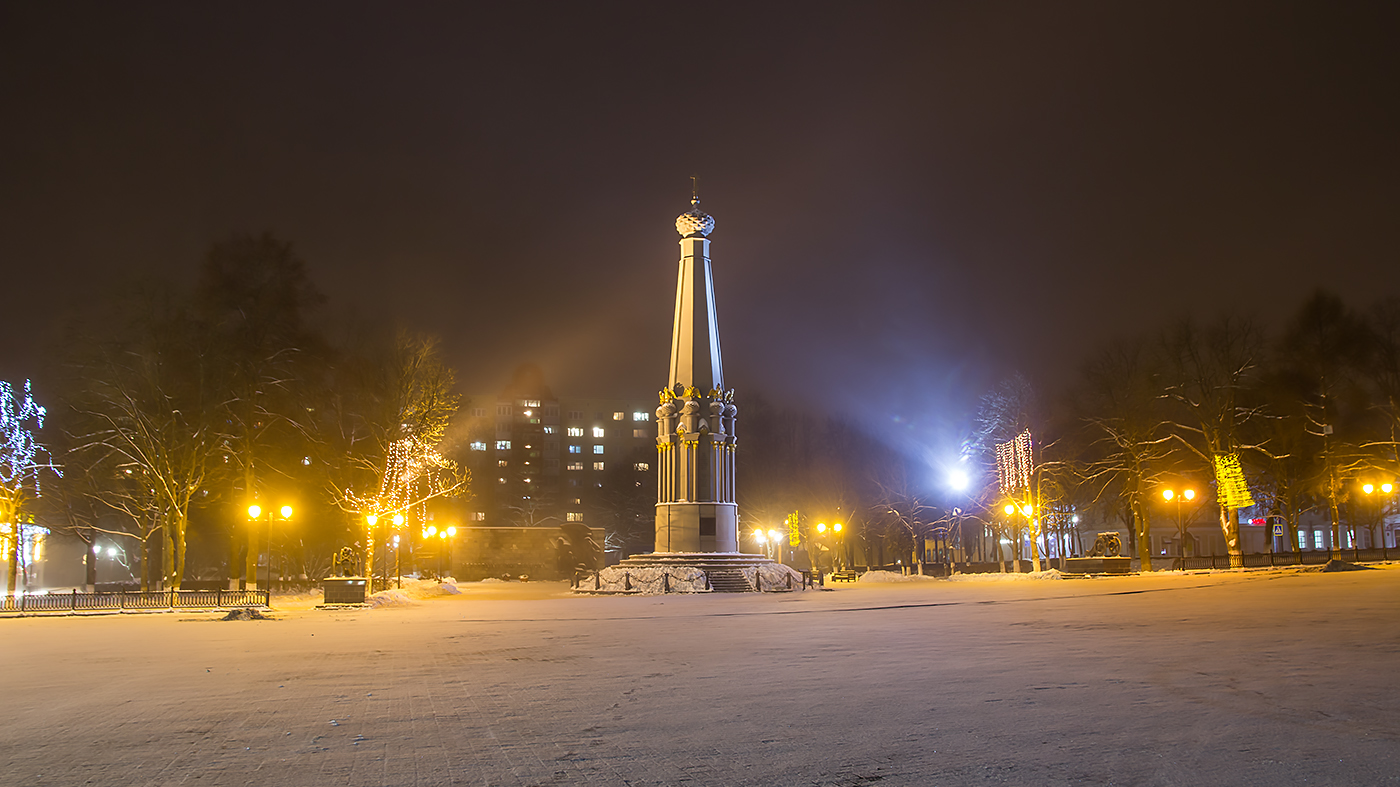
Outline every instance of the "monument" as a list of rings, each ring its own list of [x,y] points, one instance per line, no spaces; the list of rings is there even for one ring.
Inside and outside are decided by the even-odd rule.
[[[693,196],[691,208],[676,219],[681,251],[677,282],[668,385],[661,392],[657,410],[658,482],[654,548],[656,552],[738,552],[737,513],[734,496],[735,428],[736,410],[733,391],[725,389],[708,238],[716,223],[700,209],[698,196]]]
[[[630,557],[578,584],[582,591],[664,592],[789,590],[803,582],[800,574],[761,555],[744,554],[739,551],[739,526],[735,494],[736,410],[733,391],[725,386],[708,237],[716,225],[714,219],[700,209],[698,195],[692,194],[691,208],[676,219],[680,248],[669,372],[656,412],[658,477],[654,552]]]

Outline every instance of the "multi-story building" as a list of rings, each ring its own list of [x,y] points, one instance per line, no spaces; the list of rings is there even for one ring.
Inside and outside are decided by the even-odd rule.
[[[472,494],[463,517],[469,527],[555,527],[568,522],[625,531],[627,523],[621,522],[643,497],[648,528],[654,504],[656,440],[653,399],[606,399],[560,398],[552,392],[537,366],[521,366],[510,385],[498,393],[471,397],[466,409],[469,445],[463,459],[473,475]]]

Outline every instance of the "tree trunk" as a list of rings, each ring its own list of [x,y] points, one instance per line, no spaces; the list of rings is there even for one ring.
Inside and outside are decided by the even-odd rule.
[[[174,518],[175,530],[175,557],[174,574],[171,587],[176,590],[180,589],[185,570],[186,560],[186,534],[188,521],[187,512],[177,512]]]
[[[1232,568],[1242,567],[1242,546],[1240,538],[1237,509],[1220,506],[1220,524],[1226,543],[1230,566]]]
[[[160,531],[162,536],[162,575],[162,582],[161,589],[169,589],[175,580],[175,568],[174,564],[175,554],[174,542],[175,536],[173,532],[174,525],[172,519],[167,515]]]
[[[85,559],[85,591],[90,592],[95,591],[96,578],[97,572],[97,559],[98,557],[94,551],[95,543],[95,538],[92,543],[87,544]]]
[[[142,591],[150,591],[149,583],[150,549],[150,538],[152,534],[148,534],[142,539],[141,586]]]
[[[1140,572],[1146,572],[1152,571],[1152,564],[1150,530],[1150,521],[1140,506],[1134,506],[1134,530],[1136,534],[1136,541],[1137,551],[1140,562]]]
[[[22,547],[20,540],[20,524],[17,516],[12,516],[10,526],[11,530],[7,537],[8,547],[7,576],[7,590],[9,595],[14,595],[17,589],[19,562],[19,552]]]

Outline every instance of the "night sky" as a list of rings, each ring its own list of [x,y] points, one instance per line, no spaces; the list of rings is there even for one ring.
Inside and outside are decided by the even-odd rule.
[[[1056,388],[1105,339],[1227,309],[1278,322],[1320,284],[1359,305],[1400,292],[1397,258],[1400,27],[1393,4],[1173,3],[666,4],[594,7],[588,4],[349,3],[0,4],[0,259],[5,275],[0,378],[35,376],[65,312],[83,310],[120,278],[151,271],[189,281],[211,243],[237,233],[270,230],[295,243],[329,298],[326,319],[347,311],[441,334],[467,392],[497,390],[519,362],[540,363],[557,394],[648,397],[665,382],[676,260],[675,216],[688,207],[691,174],[718,226],[711,237],[728,384],[849,416],[928,446],[955,440],[978,393],[1014,368]]]

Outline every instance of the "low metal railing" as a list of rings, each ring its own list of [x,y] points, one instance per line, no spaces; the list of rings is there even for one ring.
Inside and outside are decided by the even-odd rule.
[[[215,609],[229,607],[268,607],[270,603],[270,592],[266,590],[167,591],[130,591],[82,593],[75,590],[68,593],[17,594],[0,596],[0,612],[61,612],[169,609]]]

